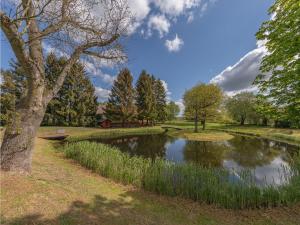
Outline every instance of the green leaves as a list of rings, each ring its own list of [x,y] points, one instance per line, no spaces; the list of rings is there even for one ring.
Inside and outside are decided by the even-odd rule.
[[[199,118],[202,123],[204,130],[205,126],[205,122],[207,118],[215,116],[217,114],[217,110],[220,105],[223,95],[221,89],[217,86],[213,84],[200,84],[195,86],[191,89],[186,91],[184,95],[185,113],[185,117],[190,118],[194,118],[195,122],[195,131],[197,131],[197,124]]]
[[[106,116],[111,119],[114,120],[122,121],[123,123],[133,118],[136,114],[136,108],[134,103],[135,91],[132,85],[133,78],[130,72],[126,67],[125,69],[121,70],[116,79],[111,90],[111,94],[110,94],[106,108]]]
[[[277,107],[285,108],[285,112],[288,113],[288,120],[292,121],[296,126],[300,127],[300,55],[300,4],[298,0],[277,0],[269,10],[269,14],[272,14],[272,19],[263,23],[259,31],[256,35],[258,40],[264,41],[267,49],[268,53],[263,59],[260,70],[264,75],[257,76],[255,83],[259,88],[260,92],[272,100]]]

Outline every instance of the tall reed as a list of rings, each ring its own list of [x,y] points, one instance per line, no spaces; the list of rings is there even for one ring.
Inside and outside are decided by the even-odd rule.
[[[243,172],[239,174],[243,182],[234,182],[230,180],[231,172],[223,169],[204,168],[194,164],[189,163],[177,164],[158,158],[153,160],[135,156],[131,157],[126,153],[121,152],[117,148],[102,144],[84,141],[80,142],[67,144],[64,148],[65,155],[77,161],[82,165],[105,177],[111,178],[115,181],[125,184],[130,184],[142,189],[164,195],[175,196],[179,196],[210,204],[214,204],[228,208],[247,208],[268,207],[286,205],[296,202],[300,200],[300,160],[298,159],[292,170],[293,176],[289,178],[284,178],[289,180],[289,184],[282,186],[278,186],[272,185],[261,187],[255,185],[253,176],[249,173]]]

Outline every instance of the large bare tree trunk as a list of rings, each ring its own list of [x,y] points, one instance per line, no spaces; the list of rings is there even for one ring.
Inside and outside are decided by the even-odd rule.
[[[39,75],[37,71],[35,71],[35,75],[36,79],[31,84],[32,89],[28,89],[27,96],[23,98],[21,102],[16,108],[16,110],[13,114],[9,116],[9,120],[6,127],[3,139],[1,146],[1,170],[10,171],[14,171],[24,173],[29,173],[31,170],[31,160],[32,152],[34,145],[34,141],[36,134],[37,130],[41,123],[44,116],[47,104],[51,98],[44,98],[43,95],[45,89],[43,85],[44,81]]]
[[[22,172],[23,173],[30,173],[31,169],[31,158],[34,145],[34,141],[38,127],[39,127],[42,120],[45,112],[43,108],[34,111],[29,109],[23,109],[18,112],[19,118],[15,118],[15,121],[10,126],[6,128],[1,147],[1,170]]]

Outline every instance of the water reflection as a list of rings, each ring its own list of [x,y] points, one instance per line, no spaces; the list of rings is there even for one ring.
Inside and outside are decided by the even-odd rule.
[[[240,179],[237,174],[242,171],[249,170],[255,179],[254,182],[259,185],[272,184],[281,184],[286,183],[290,175],[290,164],[292,160],[293,154],[299,151],[299,147],[259,138],[240,136],[234,136],[234,138],[227,141],[217,142],[212,142],[190,141],[180,138],[172,138],[166,135],[153,135],[131,136],[118,138],[97,140],[98,141],[118,147],[121,151],[125,151],[132,155],[136,155],[154,159],[158,157],[173,161],[177,163],[192,162],[205,167],[222,167],[230,170],[234,170],[235,179]]]

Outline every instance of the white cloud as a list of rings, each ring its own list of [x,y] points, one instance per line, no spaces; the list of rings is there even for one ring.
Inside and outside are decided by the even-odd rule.
[[[162,13],[167,14],[173,16],[177,16],[184,13],[185,12],[200,5],[201,1],[202,0],[154,0],[154,4],[159,8]]]
[[[193,12],[189,12],[188,14],[187,23],[191,23],[194,19],[194,15]]]
[[[100,68],[100,66],[96,66],[98,65],[92,62],[84,61],[82,62],[85,66],[85,68],[88,73],[93,76],[99,77],[103,80],[102,81],[108,84],[113,84],[113,83],[116,78],[115,76],[112,76],[108,74],[104,73],[103,72]]]
[[[180,50],[182,47],[184,43],[182,39],[179,38],[177,34],[176,34],[175,38],[172,40],[166,40],[165,45],[167,47],[168,51],[172,52],[176,52]]]
[[[200,15],[202,16],[206,11],[208,7],[208,3],[207,2],[203,4],[200,10]]]
[[[95,87],[95,91],[97,98],[98,96],[98,101],[102,102],[107,100],[111,92],[110,90],[101,88],[102,87]]]
[[[128,4],[131,12],[137,21],[143,20],[147,16],[150,11],[149,1],[147,0],[128,0]]]
[[[140,27],[143,22],[148,15],[150,11],[150,4],[149,0],[128,0],[128,5],[131,12],[134,18],[133,22],[128,28],[128,33],[129,35],[134,33],[137,29],[139,27]]]
[[[161,80],[161,81],[166,92],[166,93],[167,96],[166,96],[168,103],[171,99],[171,94],[172,94],[170,90],[168,89],[168,85],[166,81],[165,80]]]
[[[175,104],[179,106],[180,109],[179,116],[183,116],[185,108],[185,107],[183,103],[183,99],[178,99],[180,100],[175,101]]]
[[[151,29],[158,31],[160,38],[161,38],[166,34],[169,32],[170,25],[171,25],[167,18],[163,15],[154,15],[150,17],[148,23],[148,35],[151,36],[152,34]]]
[[[257,44],[257,48],[249,52],[245,55],[236,63],[232,66],[229,66],[225,69],[219,74],[212,78],[210,82],[218,84],[227,94],[232,95],[239,92],[244,91],[256,91],[257,89],[252,84],[256,77],[260,72],[259,68],[260,68],[261,61],[264,55],[267,54],[267,51],[263,41],[259,41]]]
[[[218,0],[128,0],[128,4],[132,14],[134,18],[133,22],[128,28],[128,33],[129,35],[135,32],[140,26],[142,36],[148,37],[152,35],[154,29],[159,32],[160,38],[169,32],[172,23],[176,23],[178,17],[184,15],[187,19],[187,23],[191,23],[195,17],[195,11],[198,7],[201,15],[207,10],[208,6],[213,4]],[[149,27],[146,33],[143,27],[144,23]],[[155,14],[151,13],[155,11]]]

